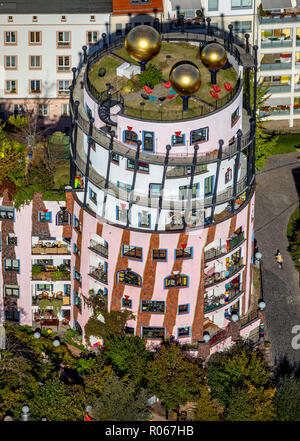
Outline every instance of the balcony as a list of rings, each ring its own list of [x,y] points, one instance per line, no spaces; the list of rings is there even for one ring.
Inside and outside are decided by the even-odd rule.
[[[289,70],[292,68],[292,64],[291,62],[287,63],[278,62],[274,63],[261,63],[260,67],[261,71],[272,70]]]
[[[70,271],[67,265],[63,264],[58,266],[50,265],[37,264],[33,264],[32,267],[32,280],[43,280],[60,281],[58,280],[65,281],[69,281],[70,279]]]
[[[71,298],[70,294],[65,294],[61,291],[56,292],[56,293],[44,291],[43,291],[39,294],[33,295],[32,300],[32,305],[34,306],[39,305],[39,302],[43,300],[49,302],[49,306],[52,306],[51,303],[55,304],[55,301],[59,301],[61,302],[61,306],[70,306],[71,304]]]
[[[49,242],[42,241],[40,240],[37,244],[33,245],[32,246],[32,254],[35,255],[70,255],[70,248],[67,244],[63,244],[61,241]]]
[[[205,252],[204,255],[204,259],[206,262],[212,260],[225,256],[227,254],[232,251],[239,246],[245,241],[243,232],[242,232],[237,235],[231,239],[229,240],[228,249],[224,246],[223,248],[212,248]]]
[[[214,272],[214,273],[210,275],[204,274],[205,280],[204,286],[207,288],[218,284],[226,280],[231,277],[242,269],[243,269],[245,265],[243,265],[243,258],[238,258],[235,263],[226,267],[226,270],[223,270],[219,272]]]
[[[288,47],[292,47],[292,40],[291,38],[285,39],[280,39],[283,37],[270,37],[265,40],[262,40],[261,43],[261,48],[269,48]]]
[[[108,258],[108,245],[106,245],[106,246],[97,242],[91,239],[89,249],[93,251],[97,254],[106,258]]]
[[[90,266],[89,276],[90,276],[96,280],[101,282],[107,284],[107,274],[104,270],[104,269],[98,267]]]
[[[279,105],[275,107],[267,106],[262,107],[259,109],[259,113],[261,116],[280,115],[289,115],[290,113],[290,106],[286,105]]]
[[[217,309],[221,308],[226,305],[238,298],[243,292],[236,288],[227,291],[227,294],[223,294],[219,296],[213,296],[204,300],[204,313],[206,313],[217,310]]]
[[[272,94],[277,93],[287,93],[291,92],[291,85],[278,85],[272,84],[268,86],[270,87],[269,88],[267,92],[268,93]],[[264,86],[266,86],[269,84],[265,83],[264,82]]]

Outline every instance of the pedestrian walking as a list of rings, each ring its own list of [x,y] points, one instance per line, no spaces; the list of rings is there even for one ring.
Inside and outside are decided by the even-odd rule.
[[[282,269],[283,262],[283,258],[280,252],[278,252],[278,255],[277,253],[276,258],[278,265],[279,268]]]

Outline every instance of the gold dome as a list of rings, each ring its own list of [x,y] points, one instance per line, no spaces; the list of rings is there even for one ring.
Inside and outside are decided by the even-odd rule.
[[[175,91],[181,96],[188,96],[192,95],[197,92],[201,85],[201,76],[198,67],[194,63],[187,61],[182,61],[175,64],[172,68],[170,72],[169,78],[172,86]]]
[[[210,70],[218,70],[222,68],[226,63],[227,59],[227,55],[226,51],[222,45],[217,43],[210,43],[203,47],[201,51],[200,56],[202,63]]]
[[[139,62],[146,62],[150,60],[159,53],[161,46],[161,37],[158,31],[154,28],[150,26],[146,25],[139,25],[130,30],[126,37],[125,42],[125,47],[130,57]]]

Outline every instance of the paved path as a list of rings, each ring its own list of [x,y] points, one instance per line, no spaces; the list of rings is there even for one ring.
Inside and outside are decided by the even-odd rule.
[[[266,337],[271,340],[273,361],[277,364],[285,358],[292,364],[300,365],[300,349],[296,350],[292,348],[291,341],[293,337],[292,330],[293,326],[300,325],[300,301],[299,276],[287,250],[288,244],[286,236],[286,229],[290,216],[300,202],[292,170],[298,170],[298,190],[300,186],[300,162],[296,159],[300,154],[296,152],[291,154],[277,155],[269,158],[263,172],[257,175],[256,207],[255,220],[255,236],[258,242],[258,246],[263,255],[263,277],[264,299],[267,305],[266,312],[266,324],[267,332]],[[282,271],[277,266],[274,255],[277,249],[281,251],[284,260]]]

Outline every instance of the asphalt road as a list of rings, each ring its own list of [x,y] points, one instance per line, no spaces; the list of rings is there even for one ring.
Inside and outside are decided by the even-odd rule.
[[[300,179],[300,163],[297,159],[300,155],[298,152],[270,157],[262,173],[257,175],[257,180],[255,218],[255,236],[259,250],[263,255],[263,281],[264,299],[266,303],[266,338],[271,341],[271,352],[274,364],[278,366],[284,359],[292,366],[300,367],[300,349],[292,349],[292,339],[296,336],[292,332],[292,328],[296,325],[300,325],[300,300],[299,275],[287,250],[288,246],[286,231],[289,218],[299,203]],[[284,260],[282,270],[277,267],[274,254],[278,248],[281,252]],[[296,181],[298,188],[297,192]]]

